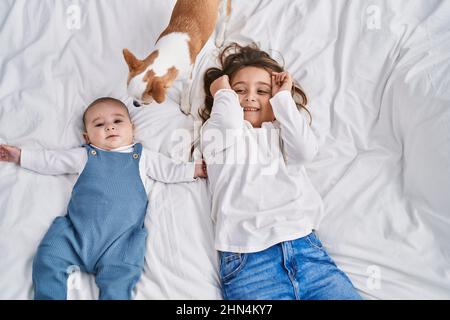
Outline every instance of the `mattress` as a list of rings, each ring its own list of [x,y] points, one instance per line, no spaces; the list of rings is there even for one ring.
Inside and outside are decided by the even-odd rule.
[[[243,44],[255,42],[283,64],[301,84],[309,98],[313,121],[312,128],[320,142],[320,152],[305,170],[323,199],[325,211],[314,218],[317,232],[328,252],[342,270],[348,274],[359,293],[366,299],[450,299],[450,105],[450,2],[443,0],[356,1],[300,0],[233,0],[231,15],[225,31],[225,41]],[[0,143],[32,148],[64,149],[78,146],[83,142],[81,117],[86,105],[99,96],[110,96],[121,99],[128,105],[136,128],[136,139],[147,147],[176,159],[190,160],[190,145],[197,136],[201,123],[196,113],[203,103],[203,71],[217,64],[215,33],[196,60],[190,97],[193,115],[185,115],[179,110],[181,86],[176,83],[163,104],[153,104],[147,108],[134,108],[126,92],[127,67],[121,49],[127,48],[142,58],[152,51],[155,41],[168,22],[175,1],[128,0],[126,5],[120,0],[51,1],[2,0],[0,6]],[[154,182],[149,197],[149,205],[145,223],[149,231],[144,272],[134,291],[134,299],[221,299],[217,255],[214,249],[214,227],[210,216],[211,202],[206,180],[191,183],[169,184]],[[33,299],[31,274],[32,260],[40,241],[54,218],[65,213],[76,175],[43,176],[4,162],[0,165],[0,299]],[[68,299],[96,299],[98,292],[93,276],[74,269],[68,280]]]

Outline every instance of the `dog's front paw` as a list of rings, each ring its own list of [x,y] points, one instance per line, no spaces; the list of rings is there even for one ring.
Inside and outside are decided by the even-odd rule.
[[[180,108],[183,113],[187,115],[190,114],[191,110],[190,95],[192,83],[192,80],[188,80],[183,82],[181,94]]]
[[[190,102],[189,99],[189,90],[183,90],[181,100],[180,108],[183,113],[187,115],[190,114],[191,108]]]

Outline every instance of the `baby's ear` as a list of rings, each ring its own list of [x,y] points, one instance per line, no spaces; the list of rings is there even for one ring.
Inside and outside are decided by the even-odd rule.
[[[86,144],[89,144],[90,143],[89,138],[87,132],[83,132],[83,137],[85,140]]]

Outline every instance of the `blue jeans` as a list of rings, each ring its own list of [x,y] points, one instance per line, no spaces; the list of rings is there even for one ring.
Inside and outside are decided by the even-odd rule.
[[[242,253],[220,252],[220,274],[223,298],[227,300],[361,300],[360,296],[356,291],[347,275],[340,270],[326,252],[316,234],[314,232],[305,237],[280,243],[262,251],[253,253]]]

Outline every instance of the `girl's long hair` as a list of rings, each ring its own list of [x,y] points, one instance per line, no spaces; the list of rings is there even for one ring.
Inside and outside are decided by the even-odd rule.
[[[212,67],[206,70],[204,78],[205,103],[204,107],[199,109],[199,115],[202,119],[204,123],[210,116],[213,104],[213,98],[210,91],[210,87],[212,82],[223,75],[228,75],[230,79],[236,72],[245,67],[251,66],[264,69],[271,73],[272,71],[277,72],[283,72],[284,68],[267,53],[259,49],[255,43],[245,46],[241,46],[236,43],[231,43],[220,53],[219,57],[221,68]],[[308,113],[310,119],[309,124],[312,125],[312,115],[306,107],[308,100],[306,95],[298,83],[294,79],[294,84],[291,93],[299,111],[303,109]]]

